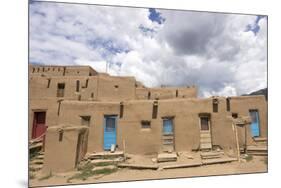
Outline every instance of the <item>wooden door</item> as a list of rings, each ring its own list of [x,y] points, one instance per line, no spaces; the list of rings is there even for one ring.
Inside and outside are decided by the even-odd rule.
[[[33,126],[32,135],[32,139],[38,138],[39,137],[45,133],[47,128],[46,123],[46,112],[44,111],[40,111],[42,112],[34,112]]]

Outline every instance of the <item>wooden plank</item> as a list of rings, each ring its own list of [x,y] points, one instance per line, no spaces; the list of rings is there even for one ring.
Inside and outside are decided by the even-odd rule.
[[[200,162],[196,162],[198,163],[194,163],[180,164],[170,165],[162,166],[163,169],[171,169],[180,168],[184,168],[193,167],[200,166],[203,164]]]
[[[150,169],[154,170],[158,169],[159,166],[155,164],[150,165],[142,164],[127,164],[124,163],[116,165],[121,168],[125,168],[140,169]]]
[[[265,137],[254,137],[254,139],[253,137],[254,141],[259,142],[266,142],[267,140],[267,138]]]
[[[267,151],[267,146],[248,146],[247,149],[249,151]]]
[[[162,162],[175,161],[177,160],[177,155],[174,153],[160,153],[162,154],[158,154],[157,159],[158,162]]]
[[[237,158],[221,158],[219,159],[210,159],[202,160],[202,162],[204,165],[213,164],[223,163],[237,161]]]

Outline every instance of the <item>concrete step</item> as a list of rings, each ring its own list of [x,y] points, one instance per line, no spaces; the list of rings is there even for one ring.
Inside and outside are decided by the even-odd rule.
[[[158,153],[157,160],[159,162],[164,162],[177,161],[177,154],[175,153],[160,153],[159,155]]]
[[[140,169],[148,169],[157,170],[159,166],[160,165],[153,164],[149,165],[145,164],[130,164],[123,163],[116,165],[121,168],[125,168]]]
[[[104,152],[94,153],[88,154],[87,153],[86,158],[91,159],[109,159],[121,157],[124,157],[124,152],[122,151],[117,151],[113,152]]]

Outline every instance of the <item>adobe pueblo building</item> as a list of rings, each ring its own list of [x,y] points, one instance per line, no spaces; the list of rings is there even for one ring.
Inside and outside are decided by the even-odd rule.
[[[147,88],[133,77],[113,76],[103,73],[99,73],[88,66],[47,66],[29,65],[29,134],[30,140],[43,139],[44,155],[43,171],[62,172],[76,168],[80,161],[92,154],[123,151],[128,154],[153,155],[175,153],[184,151],[197,152],[216,151],[220,150],[231,156],[236,157],[242,152],[256,146],[259,142],[267,140],[267,103],[264,96],[248,96],[197,98],[197,90],[196,86],[184,87],[171,87]]]

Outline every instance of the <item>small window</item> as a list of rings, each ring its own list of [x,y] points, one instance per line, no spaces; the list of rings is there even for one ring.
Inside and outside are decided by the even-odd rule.
[[[89,79],[86,79],[85,89],[86,87],[87,89],[88,85]]]
[[[117,85],[113,86],[117,89],[120,87]]]
[[[226,101],[226,105],[227,111],[230,111],[230,98],[227,98]]]
[[[209,117],[200,117],[201,130],[204,131],[208,131],[209,129]]]
[[[81,125],[90,126],[90,124],[91,116],[81,116]]]
[[[64,97],[64,93],[65,85],[64,83],[58,83],[57,88],[57,97]]]
[[[151,92],[149,90],[148,95],[148,99],[152,98],[151,97]]]
[[[213,112],[216,113],[218,112],[218,99],[213,99]]]
[[[94,98],[94,92],[91,93],[91,98]]]
[[[151,123],[152,122],[143,120],[142,122],[141,120],[141,127],[142,129],[146,129],[151,128]]]
[[[238,117],[238,113],[232,113],[232,118],[237,119]]]
[[[33,68],[32,70],[33,74],[35,72],[35,68]]]
[[[59,134],[59,142],[62,142],[63,138],[63,131],[60,131]]]
[[[176,97],[178,97],[178,90],[176,90]]]

